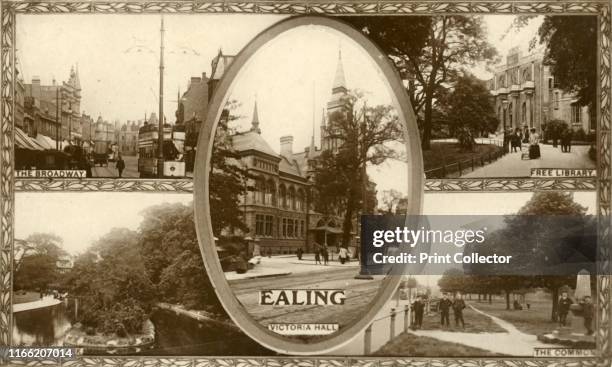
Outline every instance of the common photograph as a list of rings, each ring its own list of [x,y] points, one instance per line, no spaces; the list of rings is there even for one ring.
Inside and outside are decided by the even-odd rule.
[[[18,177],[58,177],[52,171],[63,171],[60,177],[151,178],[192,178],[198,134],[205,119],[209,103],[223,75],[241,49],[260,32],[286,17],[279,15],[229,15],[222,17],[207,15],[158,15],[18,15],[15,90],[15,165]],[[598,74],[596,16],[450,15],[402,17],[338,17],[361,31],[387,55],[399,72],[418,123],[426,178],[490,177],[595,176]],[[336,39],[329,44],[308,44],[309,69],[293,67],[294,90],[275,96],[279,109],[272,113],[286,113],[291,123],[311,126],[312,119],[303,107],[312,105],[313,89],[317,100],[315,142],[320,145],[320,115],[325,91],[321,80],[314,85],[309,73],[327,70],[317,57],[334,44],[336,55],[325,60],[337,59],[344,43]],[[277,81],[295,45],[288,45],[268,62],[266,74],[251,77]],[[254,109],[254,95],[240,101],[242,112]],[[355,92],[364,76],[358,75],[346,91]],[[341,60],[348,65],[357,61],[347,49]],[[267,116],[268,121],[282,116]],[[273,103],[258,99],[259,104]]]

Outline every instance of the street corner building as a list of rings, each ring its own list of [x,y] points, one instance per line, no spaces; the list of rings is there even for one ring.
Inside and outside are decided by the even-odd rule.
[[[493,78],[488,81],[489,90],[494,99],[495,107],[500,124],[497,132],[520,129],[520,130],[535,128],[537,132],[541,133],[547,122],[554,120],[561,120],[565,122],[576,132],[581,130],[587,134],[595,132],[596,122],[588,108],[579,104],[576,94],[565,92],[559,88],[549,66],[544,63],[545,49],[542,47],[531,50],[525,55],[518,46],[511,49],[505,59],[505,63],[498,65],[495,69]]]
[[[336,215],[325,215],[314,210],[313,197],[317,194],[314,185],[314,176],[318,161],[324,151],[336,152],[342,143],[333,132],[333,125],[329,120],[346,109],[345,97],[349,92],[346,82],[340,52],[339,55],[330,98],[322,112],[319,145],[315,145],[315,123],[313,118],[311,141],[309,146],[300,151],[295,151],[293,135],[288,135],[280,137],[280,154],[275,151],[261,135],[262,129],[266,128],[265,120],[260,120],[257,104],[255,100],[250,130],[235,133],[231,137],[232,145],[241,157],[241,163],[253,178],[248,184],[255,188],[240,198],[248,231],[247,235],[253,239],[250,245],[250,253],[256,245],[265,254],[295,254],[299,248],[306,252],[314,251],[317,245],[335,247],[340,245],[342,234],[342,208],[337,208]],[[352,232],[350,246],[350,252],[357,254],[357,237]],[[231,236],[236,234],[225,231],[222,236]],[[376,185],[369,181],[370,186]]]

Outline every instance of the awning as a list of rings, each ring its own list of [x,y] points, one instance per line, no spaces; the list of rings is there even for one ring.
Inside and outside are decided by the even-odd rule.
[[[37,142],[46,149],[56,149],[55,142],[54,140],[46,136],[41,134],[37,134],[36,139]]]
[[[34,142],[27,134],[17,127],[15,127],[15,143],[18,148],[30,150],[39,150],[37,151],[44,150],[40,146],[39,144],[35,144]]]

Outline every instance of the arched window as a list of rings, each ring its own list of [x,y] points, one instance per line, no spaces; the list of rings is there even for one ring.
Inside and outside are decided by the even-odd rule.
[[[287,207],[294,210],[296,209],[295,197],[296,199],[295,190],[293,186],[289,188],[288,193],[288,200]]]
[[[270,179],[266,182],[265,193],[265,204],[268,205],[274,205],[275,203],[275,194],[276,190],[275,186],[274,181]]]
[[[259,178],[257,179],[256,179],[254,196],[255,194],[255,203],[258,204],[263,204],[264,202],[265,183],[264,183],[263,179]]]
[[[513,105],[511,102],[508,107],[508,112],[509,122],[510,126],[514,127],[513,122]]]
[[[282,183],[279,188],[279,200],[280,198],[279,206],[282,208],[286,208],[287,206],[287,194],[285,186]]]
[[[305,210],[304,209],[304,202],[305,198],[304,191],[301,189],[299,189],[297,193],[296,206],[296,210],[301,211]]]

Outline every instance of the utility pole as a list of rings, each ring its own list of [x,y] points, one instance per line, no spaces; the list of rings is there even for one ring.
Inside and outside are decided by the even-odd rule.
[[[56,150],[59,150],[59,128],[60,124],[59,113],[60,106],[59,105],[59,85],[56,90],[56,138]]]
[[[164,160],[163,152],[164,130],[164,122],[163,99],[163,90],[164,82],[163,84],[164,61],[164,21],[163,14],[161,19],[160,36],[160,52],[159,75],[159,112],[158,135],[158,149],[157,172],[157,176],[161,179],[163,176]]]

